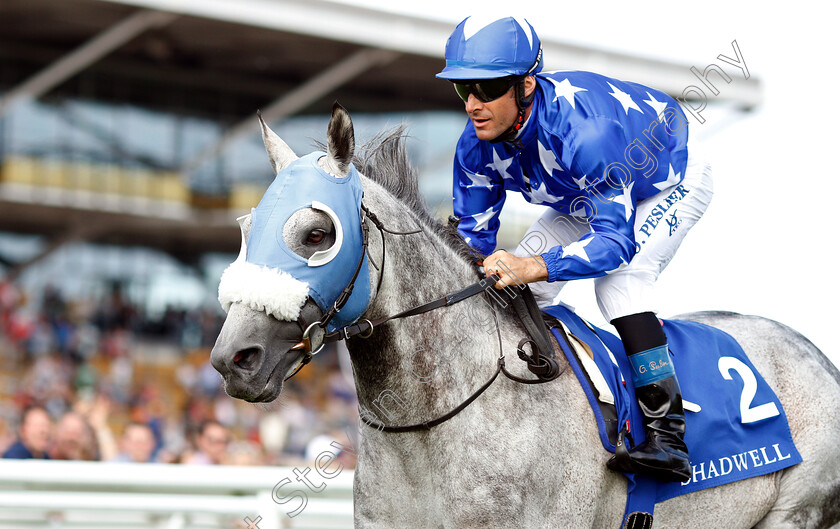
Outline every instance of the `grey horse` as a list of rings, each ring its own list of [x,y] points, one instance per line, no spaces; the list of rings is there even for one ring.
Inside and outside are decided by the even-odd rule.
[[[590,407],[567,361],[560,355],[561,376],[548,384],[523,385],[501,377],[459,415],[425,432],[390,433],[362,424],[357,447],[358,461],[354,486],[354,515],[356,528],[617,528],[623,517],[627,485],[624,477],[607,469],[608,453],[602,447]],[[735,337],[781,400],[803,462],[785,470],[677,497],[657,505],[654,528],[727,528],[840,528],[840,373],[810,341],[786,326],[760,317],[708,311],[680,316],[719,328]],[[494,373],[500,352],[510,355],[525,332],[520,322],[504,310],[495,311],[481,295],[455,305],[381,325],[368,340],[356,337],[348,341],[361,411],[391,425],[416,423],[439,417],[461,404]],[[381,137],[357,157],[350,115],[339,107],[333,114],[328,130],[328,152],[318,163],[333,175],[347,175],[351,160],[363,175],[364,203],[391,232],[422,231],[411,235],[384,234],[371,225],[369,251],[371,300],[363,317],[374,321],[457,290],[479,279],[459,239],[426,211],[418,192],[416,176],[407,163],[401,131]],[[272,401],[281,393],[284,378],[301,363],[301,323],[281,320],[240,302],[232,304],[211,356],[230,396],[251,401]],[[331,218],[316,210],[304,210],[285,226],[282,236],[290,248],[305,258],[332,245],[331,232]],[[263,137],[275,174],[298,157],[263,123]],[[521,362],[509,360],[508,368],[521,377],[531,377]],[[300,311],[316,318],[322,313],[310,298]],[[248,219],[243,224],[243,241],[248,242]]]

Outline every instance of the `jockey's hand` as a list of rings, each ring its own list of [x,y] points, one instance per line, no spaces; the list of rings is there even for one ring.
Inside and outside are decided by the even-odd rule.
[[[547,268],[541,256],[527,257],[519,257],[503,250],[499,250],[484,259],[483,264],[486,277],[497,273],[501,278],[495,285],[495,289],[501,289],[507,286],[520,285],[540,281],[548,280]]]

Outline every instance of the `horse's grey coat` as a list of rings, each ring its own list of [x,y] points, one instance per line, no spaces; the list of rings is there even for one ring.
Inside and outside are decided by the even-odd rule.
[[[458,416],[426,432],[391,434],[361,425],[354,490],[356,528],[618,528],[625,505],[626,479],[605,467],[609,454],[603,450],[588,402],[572,371],[568,369],[552,384],[522,385],[502,378]],[[682,316],[723,329],[737,339],[785,406],[794,440],[805,462],[784,471],[694,493],[664,502],[656,508],[655,528],[703,529],[716,528],[825,528],[840,523],[840,468],[837,435],[840,430],[840,374],[810,342],[786,326],[762,318],[728,313],[697,313]],[[361,410],[389,424],[406,424],[434,418],[456,407],[494,372],[499,346],[490,306],[479,296],[453,306],[386,324],[368,340],[354,339],[349,342]],[[391,230],[408,231],[422,225],[424,234],[404,236],[386,235],[384,270],[370,269],[372,300],[364,318],[375,319],[436,298],[474,282],[477,275],[449,234],[416,206],[420,203],[413,175],[403,172],[402,183],[383,165],[405,168],[401,141],[391,136],[372,157],[384,156],[379,170],[357,159],[358,170],[375,179],[363,178],[364,202]],[[266,364],[273,379],[267,383],[279,392],[281,375],[293,366],[298,355],[281,351],[299,330],[295,322],[280,322],[246,307],[233,305],[213,353],[214,364],[242,398],[271,394],[252,366],[240,373],[230,360],[241,345],[255,344],[282,357]],[[499,312],[498,319],[509,368],[517,375],[529,376],[513,352],[524,331],[514,318]],[[378,266],[382,263],[382,234],[371,225],[370,260]],[[329,142],[339,154],[346,143],[347,126],[331,126]],[[375,290],[380,272],[384,275],[379,293]],[[254,380],[251,390],[242,390],[246,380]],[[288,155],[282,148],[268,146],[268,150]]]

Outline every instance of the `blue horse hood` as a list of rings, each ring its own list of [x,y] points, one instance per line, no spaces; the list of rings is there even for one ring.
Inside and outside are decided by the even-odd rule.
[[[318,161],[325,153],[315,152],[296,160],[278,174],[250,216],[250,234],[246,243],[243,232],[243,246],[238,259],[224,272],[219,289],[219,299],[225,309],[235,302],[240,302],[286,321],[295,320],[309,295],[323,311],[328,310],[351,279],[360,260],[362,264],[353,292],[344,308],[330,321],[329,330],[349,325],[357,320],[366,309],[370,300],[370,285],[367,259],[363,259],[363,249],[360,209],[363,192],[359,173],[352,165],[346,178],[332,175],[318,165]],[[333,246],[306,259],[292,251],[283,240],[283,228],[293,214],[304,208],[312,208],[326,213],[332,220],[336,237]]]

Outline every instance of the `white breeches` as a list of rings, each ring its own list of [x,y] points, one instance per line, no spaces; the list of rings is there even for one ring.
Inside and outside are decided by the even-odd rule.
[[[635,236],[637,252],[629,263],[595,280],[595,295],[601,311],[607,322],[619,317],[647,311],[655,312],[654,285],[661,272],[670,261],[687,233],[705,212],[713,196],[713,186],[710,166],[692,141],[689,146],[686,174],[682,182],[638,203],[636,207]],[[560,241],[564,246],[578,240],[591,231],[586,220],[548,209],[528,230],[514,253],[520,257],[536,255],[547,250],[530,247],[531,241]],[[543,307],[553,303],[566,281],[530,283],[530,287],[539,305]],[[557,221],[556,217],[567,217],[562,221]]]

